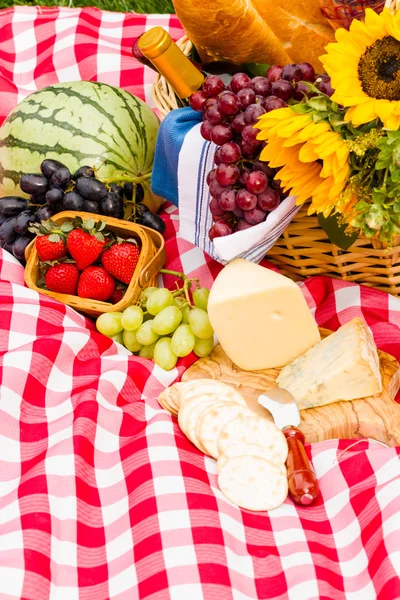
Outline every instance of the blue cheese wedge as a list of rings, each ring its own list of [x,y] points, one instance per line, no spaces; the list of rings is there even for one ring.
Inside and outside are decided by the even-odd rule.
[[[277,380],[278,387],[288,390],[295,398],[300,409],[305,409],[322,406],[340,401],[348,401],[376,395],[382,391],[382,381],[379,366],[378,352],[371,333],[365,322],[360,318],[355,318],[341,327],[334,333],[323,340],[283,368]]]

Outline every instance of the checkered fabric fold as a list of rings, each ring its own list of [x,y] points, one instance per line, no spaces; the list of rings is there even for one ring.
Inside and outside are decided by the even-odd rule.
[[[177,368],[167,374],[147,360],[137,358],[95,331],[93,323],[64,305],[24,287],[23,269],[10,254],[0,250],[0,599],[53,600],[258,600],[394,600],[400,598],[400,466],[399,448],[386,448],[372,442],[336,440],[306,446],[321,485],[321,498],[314,507],[299,508],[289,500],[270,513],[252,513],[233,506],[218,490],[214,460],[203,455],[186,439],[175,420],[157,405],[158,392],[181,376],[194,357],[181,360]],[[55,81],[82,78],[97,79],[124,87],[146,99],[152,75],[131,62],[130,47],[133,38],[155,23],[170,27],[176,39],[181,31],[175,17],[106,14],[94,9],[32,9],[20,7],[0,12],[0,110],[2,117],[27,93]],[[364,287],[319,277],[302,284],[303,293],[319,325],[334,330],[357,314],[370,324],[377,346],[400,359],[400,300]],[[198,248],[176,237],[177,209],[166,203],[161,214],[166,223],[167,267],[201,279],[203,285],[210,285],[221,268]],[[163,283],[173,287],[173,278],[166,276]]]

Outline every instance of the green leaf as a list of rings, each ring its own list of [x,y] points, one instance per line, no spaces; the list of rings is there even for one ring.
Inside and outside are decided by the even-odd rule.
[[[394,130],[387,130],[387,137],[390,143],[394,142],[397,140],[399,140],[400,142],[400,131]]]
[[[318,97],[311,98],[308,102],[309,106],[314,110],[322,112],[326,112],[328,108],[328,101],[327,97],[323,96],[316,96]]]
[[[243,67],[245,73],[252,77],[258,76],[262,76],[265,77],[267,71],[271,65],[270,64],[258,63],[247,63],[241,66]]]
[[[325,218],[321,212],[318,216],[318,221],[323,230],[325,231],[328,236],[330,241],[341,249],[346,250],[351,247],[351,246],[358,237],[358,232],[353,233],[350,235],[346,234],[347,224],[343,225],[338,222],[338,215],[335,214]]]
[[[62,231],[65,233],[72,231],[74,227],[73,223],[70,221],[65,221],[60,227],[61,231]]]
[[[98,231],[103,231],[105,228],[107,224],[106,221],[99,221],[98,224]]]
[[[396,185],[398,186],[395,186],[391,189],[390,190],[388,194],[388,198],[393,199],[391,198],[396,198],[400,196],[400,185]]]
[[[355,208],[358,213],[363,212],[364,212],[367,210],[369,210],[370,204],[364,200],[362,200],[357,203]]]
[[[391,168],[391,180],[395,183],[396,183],[400,182],[400,169],[396,167],[395,166],[392,170]]]
[[[383,159],[385,160],[378,159],[375,165],[375,169],[377,170],[381,170],[385,169],[391,165],[391,158],[387,159]]]
[[[362,230],[366,238],[371,238],[376,234],[376,230],[369,228],[365,223]]]
[[[94,219],[90,218],[86,220],[85,224],[85,228],[89,230],[93,229],[95,225],[95,223]]]
[[[290,107],[292,111],[298,114],[305,114],[309,112],[310,112],[310,108],[306,105],[308,104],[301,102],[303,103],[295,104],[291,105]]]
[[[55,233],[51,233],[49,237],[49,241],[54,242],[59,242],[61,239],[59,235],[60,234]]]
[[[372,193],[372,199],[374,204],[384,204],[386,200],[387,196],[386,192],[382,192],[378,190],[373,190]]]
[[[317,114],[317,112],[312,115],[313,121],[315,123],[325,120],[329,117],[329,113],[326,111],[319,111]]]
[[[104,241],[104,237],[102,233],[98,232],[96,232],[95,234],[94,232],[94,237],[98,240],[100,241]]]

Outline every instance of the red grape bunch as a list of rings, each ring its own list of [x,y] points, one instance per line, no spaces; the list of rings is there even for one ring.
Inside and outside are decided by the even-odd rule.
[[[263,222],[271,211],[275,210],[286,196],[275,177],[277,172],[265,162],[258,160],[265,143],[257,139],[259,129],[254,127],[260,115],[296,103],[315,95],[306,83],[310,83],[321,92],[329,96],[333,93],[329,77],[325,74],[317,76],[311,64],[305,62],[300,64],[290,64],[283,67],[278,65],[271,66],[264,76],[251,77],[244,73],[235,73],[227,87],[217,75],[211,75],[206,78],[201,89],[193,94],[190,99],[191,108],[204,114],[200,133],[205,140],[214,142],[218,147],[214,156],[215,167],[208,173],[207,180],[211,199],[209,207],[214,223],[209,232],[210,239],[225,236],[254,226]]]

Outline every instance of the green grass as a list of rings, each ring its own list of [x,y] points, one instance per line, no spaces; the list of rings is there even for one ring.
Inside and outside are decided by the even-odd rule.
[[[79,7],[90,6],[96,6],[101,9],[110,11],[123,12],[135,12],[148,14],[163,13],[169,14],[174,12],[173,6],[171,0],[41,0],[37,1],[33,0],[0,0],[0,9],[9,7],[16,5],[35,6],[33,5],[50,6]]]

